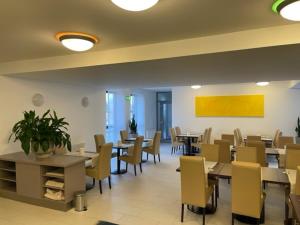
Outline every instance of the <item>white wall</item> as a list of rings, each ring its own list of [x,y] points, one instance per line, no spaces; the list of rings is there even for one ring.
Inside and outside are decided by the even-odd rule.
[[[273,136],[276,128],[281,129],[284,135],[290,135],[295,136],[295,129],[297,117],[300,116],[300,89],[290,89],[290,81],[285,82],[272,82],[268,87],[257,87],[254,83],[223,85],[210,85],[204,86],[200,89],[194,90],[189,87],[175,87],[172,89],[173,101],[172,109],[173,113],[173,126],[179,125],[185,131],[197,132],[202,131],[208,127],[213,127],[213,132],[212,134],[214,138],[220,138],[221,133],[233,133],[233,130],[238,127],[241,129],[243,135],[254,134]],[[243,94],[265,94],[265,114],[264,118],[257,118],[227,117],[195,117],[194,109],[194,100],[195,96],[226,95],[240,95]]]
[[[73,86],[59,83],[53,83],[30,80],[24,79],[4,77],[0,77],[0,99],[1,103],[0,114],[0,154],[21,150],[19,143],[13,144],[8,142],[9,134],[14,123],[22,118],[22,112],[26,110],[36,110],[37,113],[41,114],[48,109],[56,110],[59,116],[66,117],[66,121],[70,123],[69,133],[70,132],[73,145],[85,142],[87,149],[94,150],[94,144],[93,135],[96,133],[103,133],[105,130],[105,91],[97,89],[96,87]],[[32,103],[31,98],[36,93],[40,93],[44,96],[45,102],[43,106],[39,107],[35,107]],[[81,99],[86,96],[89,98],[89,106],[85,108],[81,106]]]

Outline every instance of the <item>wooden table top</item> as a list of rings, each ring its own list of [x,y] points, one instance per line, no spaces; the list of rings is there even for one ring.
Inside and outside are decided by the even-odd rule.
[[[190,134],[186,133],[181,134],[175,136],[177,137],[186,138],[197,138],[202,134],[198,133],[200,134],[194,134],[188,133]]]
[[[285,154],[285,153],[284,149],[274,148],[267,148],[265,149],[266,155],[273,156],[279,156],[281,154]],[[236,148],[235,147],[231,149],[231,152],[236,152]]]
[[[124,140],[127,142],[133,142],[137,139],[135,138],[129,138]],[[145,142],[150,142],[154,139],[146,138],[142,141]]]
[[[13,162],[30,164],[41,165],[49,166],[62,167],[69,167],[79,163],[81,163],[88,159],[84,156],[80,157],[76,156],[60,155],[53,155],[47,158],[41,159],[37,159],[34,154],[29,154],[28,156],[23,152],[15,152],[17,153],[13,153],[2,155],[0,155],[0,160],[12,161]]]
[[[298,195],[290,194],[289,199],[290,197],[291,203],[291,204],[293,208],[294,213],[298,222],[300,221],[300,196]]]

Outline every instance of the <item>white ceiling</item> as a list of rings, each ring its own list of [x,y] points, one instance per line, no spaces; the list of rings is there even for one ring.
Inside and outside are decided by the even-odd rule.
[[[300,44],[296,45],[289,45],[237,51],[173,58],[140,62],[107,65],[51,71],[26,73],[15,75],[19,77],[35,79],[40,79],[45,81],[62,82],[76,84],[96,85],[111,88],[138,87],[143,88],[181,86],[196,84],[208,84],[237,83],[263,81],[300,80]]]
[[[81,31],[97,35],[101,40],[100,44],[95,47],[92,51],[99,51],[124,47],[182,39],[245,30],[282,25],[291,23],[270,11],[273,0],[229,0],[225,1],[217,0],[160,0],[156,6],[146,11],[134,13],[122,10],[112,4],[110,0],[52,0],[48,1],[36,0],[10,0],[6,1],[2,0],[0,4],[0,26],[1,30],[0,41],[0,62],[13,61],[73,54],[74,53],[62,47],[54,38],[55,33],[59,31]]]

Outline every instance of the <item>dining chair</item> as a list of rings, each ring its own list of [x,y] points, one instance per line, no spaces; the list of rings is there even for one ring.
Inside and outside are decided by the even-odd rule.
[[[231,156],[230,145],[230,141],[228,140],[214,140],[214,144],[218,145],[219,147],[219,162],[224,163],[230,163],[231,161]]]
[[[175,128],[170,128],[169,131],[170,129],[171,143],[172,147],[171,152],[171,154],[175,153],[180,147],[182,147],[184,151],[184,142],[178,141],[176,137],[176,133]]]
[[[296,177],[296,181],[294,190],[294,194],[296,195],[300,195],[300,166],[297,166]]]
[[[256,219],[256,224],[258,225],[264,221],[264,195],[262,189],[261,167],[258,163],[244,162],[232,162],[232,185],[231,189],[232,195],[232,225],[234,225],[235,218],[239,215],[251,217]]]
[[[105,144],[105,138],[103,134],[96,134],[95,136],[94,134],[94,138],[96,147],[96,152],[100,153],[99,152],[103,144]]]
[[[261,141],[261,136],[253,135],[248,135],[247,138],[247,142],[250,141]]]
[[[86,175],[93,178],[93,185],[95,185],[95,180],[99,180],[99,184],[100,194],[102,194],[102,183],[101,183],[103,179],[108,178],[109,183],[109,187],[111,190],[111,179],[110,175],[111,167],[111,162],[112,148],[113,144],[112,143],[108,143],[101,146],[103,147],[97,147],[102,149],[98,150],[99,154],[98,158],[95,163],[93,167],[90,167],[86,168]]]
[[[204,158],[200,157],[186,156],[180,156],[181,182],[181,223],[184,219],[184,209],[185,205],[189,205],[196,206],[202,208],[203,212],[203,225],[205,224],[206,207],[209,201],[211,196],[212,205],[215,209],[217,204],[217,199],[214,195],[214,186],[209,184],[207,180],[207,174],[205,173]]]
[[[288,144],[294,144],[294,137],[290,136],[279,136],[278,141],[278,148],[283,148],[281,149],[286,148],[284,147]]]
[[[204,143],[206,144],[207,143],[208,135],[208,129],[205,129],[204,133],[203,135],[199,135],[198,139],[197,137],[197,142],[193,143],[191,143],[191,147],[194,148],[199,149],[201,148],[201,144]]]
[[[209,144],[211,143],[212,130],[211,126],[209,129],[208,127],[208,131],[206,143]]]
[[[295,149],[300,150],[300,144],[287,144],[286,147],[286,149]]]
[[[160,161],[160,147],[161,135],[161,131],[157,131],[154,136],[153,141],[151,146],[143,148],[143,151],[147,153],[147,161],[148,159],[148,154],[152,154],[154,158],[154,162],[156,165],[156,155],[158,155],[159,163]]]
[[[128,134],[128,131],[126,130],[121,130],[120,133],[121,142],[124,144],[129,143],[125,140],[127,140],[129,136]]]
[[[238,127],[237,130],[239,141],[241,144],[241,146],[244,142],[243,136],[240,129]]]
[[[234,146],[234,138],[235,138],[233,134],[222,134],[221,137],[222,140],[228,140],[230,144],[230,145]]]
[[[257,150],[257,155],[258,163],[263,167],[269,166],[268,165],[266,161],[266,158],[265,143],[261,141],[247,141],[246,144],[247,147],[255,147]]]
[[[275,133],[272,143],[272,147],[275,148],[279,148],[279,137],[282,136],[282,131],[281,133],[280,129],[277,129],[275,132]]]
[[[175,129],[176,135],[181,135],[182,134],[181,129],[180,127],[176,126]]]
[[[136,165],[138,165],[139,163],[140,169],[141,174],[142,172],[142,165],[141,160],[142,146],[144,138],[143,136],[138,136],[135,141],[134,145],[132,148],[132,150],[128,150],[128,153],[127,155],[123,155],[119,157],[120,160],[125,162],[126,164],[126,172],[128,168],[128,164],[132,164],[134,167],[134,172],[136,177]],[[132,153],[133,154],[129,154],[131,151]]]
[[[291,169],[296,170],[298,165],[299,167],[300,165],[300,153],[299,149],[286,149],[286,153],[285,166],[286,169]]]
[[[201,144],[201,153],[200,155],[206,159],[208,161],[219,162],[220,158],[220,146],[217,144]]]
[[[235,129],[234,132],[235,142],[235,146],[238,146],[236,147],[241,146],[243,145],[243,141],[242,138],[239,137],[239,133],[237,129]]]
[[[255,163],[259,163],[258,160],[258,156],[257,152],[258,152],[256,147],[246,147],[240,146],[242,147],[237,147],[236,154],[236,161],[249,162]]]

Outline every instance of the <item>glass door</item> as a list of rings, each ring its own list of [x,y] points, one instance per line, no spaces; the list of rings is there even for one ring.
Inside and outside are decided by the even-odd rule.
[[[172,93],[170,92],[157,92],[157,130],[160,130],[162,133],[162,141],[169,142],[171,138],[170,136],[169,129],[171,128],[172,124]]]
[[[106,134],[105,134],[107,142],[114,141],[114,107],[115,97],[114,93],[110,92],[107,91],[106,94]]]

